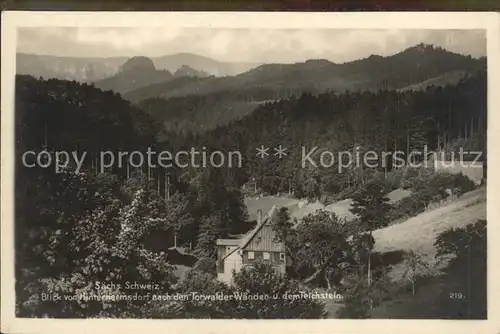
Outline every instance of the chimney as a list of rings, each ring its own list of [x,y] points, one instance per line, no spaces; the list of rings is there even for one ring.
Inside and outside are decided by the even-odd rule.
[[[262,222],[262,210],[258,210],[257,215],[257,222],[258,224]]]

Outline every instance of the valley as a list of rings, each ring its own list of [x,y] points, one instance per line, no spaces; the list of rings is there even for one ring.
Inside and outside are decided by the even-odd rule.
[[[58,150],[86,152],[89,157],[76,172],[70,164],[61,172],[16,164],[16,261],[24,266],[18,273],[18,307],[20,316],[126,317],[136,313],[144,317],[259,318],[404,318],[419,317],[484,318],[484,301],[486,217],[487,58],[453,53],[441,47],[420,43],[388,56],[373,55],[341,64],[318,58],[296,63],[222,62],[198,55],[182,53],[162,57],[70,58],[19,54],[16,82],[16,160],[27,150],[47,150],[48,156]],[[91,281],[136,281],[143,285],[153,281],[163,294],[202,291],[207,294],[253,292],[298,294],[311,291],[336,292],[349,297],[341,304],[296,300],[287,305],[277,303],[204,301],[147,303],[129,300],[112,306],[101,302],[69,303],[66,307],[32,300],[30,296],[41,290],[94,292]],[[244,165],[167,166],[129,160],[103,168],[102,152],[190,152],[195,148],[224,152],[239,151]],[[426,149],[451,153],[462,148],[484,152],[478,182],[455,170],[411,166],[410,154]],[[362,155],[393,151],[408,159],[402,167],[389,159],[377,159],[376,166],[333,159],[328,167],[300,164],[303,147],[318,147],[312,157],[318,162],[330,152]],[[459,302],[447,308],[449,289],[467,294],[470,307],[466,313]],[[421,309],[426,302],[438,305],[430,311]],[[277,148],[286,148],[286,155],[277,155]],[[265,146],[267,154],[257,154]],[[244,260],[253,265],[243,267]]]

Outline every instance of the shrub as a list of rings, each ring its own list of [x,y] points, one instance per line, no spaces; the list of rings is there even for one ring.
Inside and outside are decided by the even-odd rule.
[[[412,194],[395,204],[389,214],[389,219],[393,221],[398,219],[411,217],[423,212],[430,203],[435,203],[447,198],[451,195],[459,196],[466,192],[473,190],[475,186],[474,182],[462,174],[452,174],[447,172],[431,173],[423,171],[413,178],[408,180],[411,184]]]
[[[455,193],[459,196],[463,194],[464,193],[471,191],[476,187],[474,182],[469,178],[461,173],[460,174],[456,174],[454,180],[454,185]]]
[[[417,176],[420,170],[413,168],[396,168],[386,173],[385,179],[390,186],[390,190],[394,190],[400,188],[407,189],[411,187],[411,180]]]
[[[437,250],[436,258],[438,260],[451,258],[445,271],[446,286],[437,300],[442,312],[441,317],[450,318],[485,319],[487,315],[487,225],[485,220],[478,220],[478,221],[463,228],[453,228],[443,232],[436,238],[435,243]]]
[[[192,269],[202,272],[208,273],[213,275],[216,276],[216,261],[211,258],[205,258],[207,257],[199,259],[194,265]]]
[[[323,302],[314,299],[304,298],[290,299],[283,296],[299,295],[306,288],[301,286],[298,281],[288,279],[286,276],[280,274],[270,265],[263,263],[258,263],[251,267],[246,267],[241,271],[234,275],[235,287],[235,293],[240,294],[263,296],[267,296],[268,299],[262,300],[250,298],[245,300],[238,300],[238,306],[232,311],[235,318],[258,318],[262,319],[281,318],[324,318],[326,315]]]
[[[351,198],[353,195],[358,189],[354,187],[344,188],[340,193],[338,193],[335,200],[338,201],[346,199]]]
[[[391,282],[387,275],[381,274],[378,279],[373,281],[370,287],[368,284],[366,278],[354,274],[346,279],[344,285],[340,288],[339,293],[344,297],[344,306],[337,311],[337,315],[339,318],[362,319],[370,317],[372,308],[377,307],[383,301],[391,299],[394,293],[394,289],[395,285]]]
[[[457,174],[452,174],[448,172],[438,172],[427,178],[418,179],[412,188],[416,192],[422,192],[431,197],[438,194],[441,198],[445,198],[449,195],[447,191],[448,189],[456,194],[457,192],[461,194],[473,190],[475,187],[474,182],[472,181],[461,173]]]
[[[233,318],[233,312],[237,303],[231,300],[226,300],[194,298],[192,294],[207,296],[214,296],[217,294],[223,294],[227,295],[232,293],[231,289],[223,283],[218,281],[212,274],[202,271],[193,268],[186,272],[184,277],[174,288],[171,295],[179,294],[186,298],[178,300],[172,299],[150,300],[148,304],[142,309],[141,317],[164,319],[183,318]]]

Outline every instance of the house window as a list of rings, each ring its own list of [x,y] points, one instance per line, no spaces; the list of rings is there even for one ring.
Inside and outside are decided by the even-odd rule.
[[[280,260],[285,260],[285,253],[280,253]]]
[[[249,260],[253,260],[255,257],[254,252],[250,251],[248,253],[248,258]]]
[[[269,260],[270,258],[270,253],[268,252],[263,252],[263,259],[265,260]]]

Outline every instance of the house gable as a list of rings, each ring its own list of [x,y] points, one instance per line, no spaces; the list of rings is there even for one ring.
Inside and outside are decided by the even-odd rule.
[[[242,249],[244,251],[274,252],[284,252],[285,248],[284,244],[277,239],[276,233],[268,221],[268,222],[259,229]]]
[[[280,272],[284,273],[285,269],[285,246],[283,242],[278,241],[276,233],[273,228],[272,223],[276,217],[278,211],[275,205],[264,219],[260,219],[256,227],[241,239],[217,239],[217,267],[218,277],[221,281],[232,282],[232,271],[239,272],[241,267],[258,261],[267,260],[279,266]],[[253,252],[253,258],[249,258],[249,252]]]

